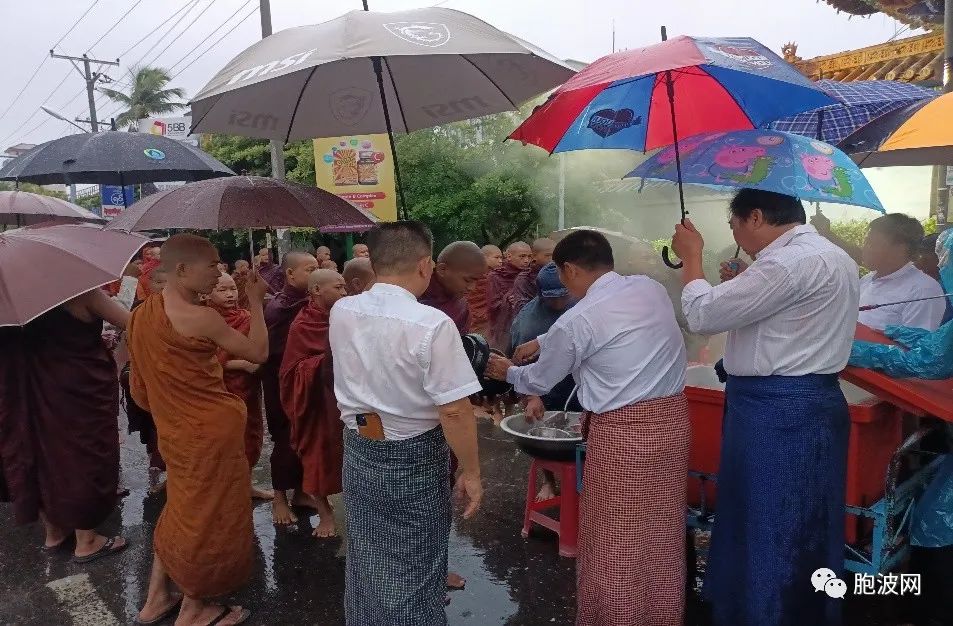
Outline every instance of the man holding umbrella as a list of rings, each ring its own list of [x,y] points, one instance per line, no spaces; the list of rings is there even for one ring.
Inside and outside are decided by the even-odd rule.
[[[850,257],[807,225],[803,206],[797,198],[768,191],[741,189],[732,201],[730,223],[736,243],[756,261],[730,280],[714,287],[705,280],[702,268],[703,238],[690,221],[677,225],[672,247],[684,263],[682,305],[691,331],[710,335],[729,331],[723,367],[727,373],[726,408],[718,482],[719,498],[705,590],[713,605],[714,624],[839,624],[839,604],[813,588],[811,574],[823,567],[838,573],[842,567],[844,538],[843,512],[849,427],[848,408],[837,379],[850,354],[859,302],[858,269]]]

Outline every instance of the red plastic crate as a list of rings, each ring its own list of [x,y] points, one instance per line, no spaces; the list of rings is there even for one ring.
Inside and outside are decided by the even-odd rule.
[[[849,383],[841,381],[848,401],[851,424],[847,464],[846,505],[869,506],[883,496],[887,467],[902,438],[901,410]],[[713,474],[717,473],[720,457],[722,423],[724,407],[723,385],[718,382],[711,366],[689,367],[686,390],[692,427],[692,441],[689,460],[689,469]],[[847,515],[845,528],[848,542],[856,541],[863,521]],[[690,477],[687,494],[689,503],[697,506],[700,502],[700,483]],[[716,509],[716,484],[706,483],[705,490],[706,506]]]

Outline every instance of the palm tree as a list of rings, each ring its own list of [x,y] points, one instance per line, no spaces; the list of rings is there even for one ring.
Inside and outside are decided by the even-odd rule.
[[[170,113],[186,104],[177,100],[184,97],[185,91],[181,88],[165,88],[171,78],[165,69],[150,67],[130,68],[131,90],[129,94],[111,89],[103,88],[98,89],[112,100],[123,105],[126,109],[116,119],[117,126],[135,130],[138,125],[138,120],[158,114]]]

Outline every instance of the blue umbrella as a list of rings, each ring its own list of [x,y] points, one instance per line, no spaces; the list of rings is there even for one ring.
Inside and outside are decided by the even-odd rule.
[[[816,83],[817,87],[838,101],[838,103],[780,119],[769,125],[772,129],[810,137],[832,144],[837,144],[846,137],[872,120],[913,103],[930,99],[936,96],[936,92],[912,84],[881,80],[867,81],[840,82],[832,80],[821,80]]]
[[[884,208],[861,170],[845,153],[833,146],[801,136],[777,131],[756,129],[723,133],[701,134],[681,140],[679,147],[681,162],[681,182],[718,187],[761,189],[797,197],[803,200],[854,205],[869,208],[884,213]],[[673,145],[657,153],[626,176],[646,179],[678,182],[679,176],[675,162],[675,151]]]

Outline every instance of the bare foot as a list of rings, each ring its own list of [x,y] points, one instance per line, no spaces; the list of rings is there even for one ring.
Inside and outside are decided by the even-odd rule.
[[[148,599],[142,609],[138,612],[137,619],[137,623],[156,623],[162,620],[159,618],[165,619],[175,613],[182,601],[182,593],[166,593],[159,597],[151,604]]]
[[[337,535],[335,521],[332,514],[329,516],[321,516],[319,524],[313,530],[312,536],[316,538],[330,538]]]
[[[251,496],[253,500],[273,500],[275,496],[274,492],[272,490],[264,489],[260,488],[253,484],[252,483],[251,490]]]
[[[556,493],[554,485],[550,482],[545,482],[542,486],[538,493],[536,497],[536,502],[540,502],[551,499],[556,497]]]
[[[448,572],[446,583],[446,588],[453,590],[461,590],[465,588],[466,580],[458,574],[454,572]]]
[[[162,481],[152,486],[148,490],[148,494],[153,495],[161,492],[166,489],[166,480],[162,480]]]
[[[298,519],[289,506],[285,492],[280,491],[276,491],[272,500],[273,518],[273,523],[277,525],[281,525],[285,526],[297,523]]]
[[[71,534],[56,527],[51,526],[47,526],[46,531],[46,536],[44,545],[44,549],[48,551],[53,551],[63,546],[69,538]]]
[[[245,622],[250,617],[250,611],[239,606],[226,606],[215,604],[205,604],[199,611],[187,611],[183,608],[175,622],[175,626],[187,626],[216,624],[218,626],[234,626]]]
[[[318,505],[314,497],[302,491],[298,490],[295,493],[292,506],[318,510]]]

